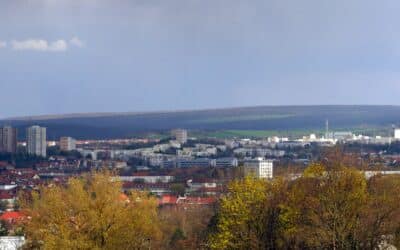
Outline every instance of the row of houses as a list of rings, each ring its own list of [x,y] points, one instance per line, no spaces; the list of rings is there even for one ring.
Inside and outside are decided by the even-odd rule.
[[[204,158],[179,158],[162,161],[161,166],[163,168],[179,168],[200,167],[237,167],[238,165],[238,159],[232,157],[230,158],[220,158],[216,159]]]

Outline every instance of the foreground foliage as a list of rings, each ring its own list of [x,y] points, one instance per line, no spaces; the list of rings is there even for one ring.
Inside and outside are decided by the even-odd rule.
[[[377,249],[382,243],[399,245],[400,227],[400,207],[398,203],[400,196],[400,176],[377,176],[367,181],[362,173],[357,170],[339,165],[327,168],[319,164],[314,164],[307,168],[302,177],[292,181],[279,179],[269,182],[248,177],[243,180],[235,181],[230,185],[228,195],[221,200],[215,223],[209,237],[208,246],[212,249]]]
[[[142,249],[157,248],[157,243],[161,236],[157,211],[157,204],[156,200],[143,193],[133,193],[128,197],[121,194],[121,184],[116,181],[111,181],[110,173],[97,173],[81,178],[71,178],[66,187],[57,186],[43,187],[37,192],[33,192],[31,197],[25,199],[22,205],[22,210],[31,218],[26,222],[25,229],[29,241],[26,248],[35,249]]]

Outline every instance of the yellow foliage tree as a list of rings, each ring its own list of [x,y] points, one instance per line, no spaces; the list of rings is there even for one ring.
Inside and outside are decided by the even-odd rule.
[[[265,229],[263,220],[265,212],[264,207],[264,202],[266,199],[266,193],[267,185],[266,181],[247,176],[242,180],[233,181],[229,186],[229,190],[228,195],[221,200],[216,227],[216,233],[211,235],[209,246],[212,249],[260,249],[264,243],[261,239]]]
[[[234,181],[230,186],[228,195],[222,199],[217,216],[214,229],[210,231],[210,238],[209,245],[211,249],[378,249],[384,237],[386,243],[397,245],[400,240],[400,210],[398,203],[400,196],[400,178],[396,176],[378,176],[368,181],[359,170],[338,164],[327,169],[322,164],[313,164],[304,171],[304,175],[296,180],[278,179],[269,182],[258,180],[248,177],[241,181]]]
[[[25,228],[28,241],[27,248],[40,249],[147,249],[156,245],[161,236],[158,223],[156,200],[144,193],[134,192],[128,197],[121,194],[121,182],[113,181],[109,173],[95,173],[84,177],[70,179],[66,187],[61,186],[41,187],[39,192],[33,192],[30,199],[23,199],[22,209],[30,218],[26,223]]]

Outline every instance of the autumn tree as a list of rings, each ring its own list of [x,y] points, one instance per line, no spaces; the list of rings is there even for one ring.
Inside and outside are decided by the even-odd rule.
[[[229,192],[221,201],[213,227],[210,231],[209,248],[216,249],[381,249],[383,244],[392,244],[398,246],[400,242],[400,207],[398,203],[400,196],[400,177],[395,175],[389,176],[377,176],[367,180],[362,172],[357,169],[345,166],[339,160],[327,167],[322,164],[311,164],[304,172],[302,176],[294,180],[286,179],[277,179],[270,181],[263,181],[248,177],[242,180],[234,181],[229,187]]]
[[[21,199],[22,211],[29,216],[25,226],[25,230],[28,241],[27,248],[38,249],[148,249],[152,246],[156,247],[160,236],[159,223],[157,215],[157,202],[146,193],[134,192],[127,196],[121,194],[121,183],[112,179],[110,173],[94,173],[80,178],[71,178],[66,186],[56,186],[46,187],[42,186],[38,192],[33,192],[29,199]]]
[[[213,206],[193,205],[189,207],[179,206],[164,206],[159,209],[160,220],[161,220],[164,240],[162,249],[203,249],[207,238],[207,229],[211,218],[215,213]]]
[[[389,237],[387,241],[399,246],[400,244],[400,207],[398,203],[400,199],[400,177],[396,175],[389,175],[385,176],[379,175],[371,178],[368,182],[367,187],[369,196],[367,206],[362,211],[361,219],[362,218],[361,225],[358,232],[363,242],[362,249],[376,249],[382,240],[382,237]]]
[[[284,232],[287,241],[290,241],[299,248],[348,249],[354,248],[360,244],[359,238],[356,232],[360,226],[361,220],[360,216],[367,202],[367,187],[365,178],[359,171],[349,168],[336,168],[325,172],[322,165],[312,165],[305,171],[305,175],[292,183],[289,192],[288,203],[281,205],[285,208],[280,215],[281,220],[285,221],[288,226]]]
[[[217,217],[216,232],[210,236],[209,247],[212,249],[261,249],[265,244],[263,237],[265,231],[264,224],[265,212],[264,208],[267,192],[266,181],[256,179],[248,175],[245,179],[233,181],[229,186],[227,196],[221,199],[219,211]]]

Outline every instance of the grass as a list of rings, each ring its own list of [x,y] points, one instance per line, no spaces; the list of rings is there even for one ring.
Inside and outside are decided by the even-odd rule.
[[[314,130],[294,130],[288,131],[268,130],[224,130],[220,131],[210,132],[206,133],[206,136],[210,137],[223,138],[262,138],[274,136],[288,137],[292,138],[293,137],[300,137],[304,135],[308,135],[312,133],[321,134],[322,134],[322,131]]]
[[[301,129],[297,130],[287,130],[283,131],[279,130],[224,130],[208,132],[204,131],[199,133],[197,136],[204,137],[212,137],[224,139],[225,138],[264,138],[274,136],[294,138],[299,138],[303,136],[307,136],[311,134],[315,134],[318,136],[323,136],[325,133],[325,131],[316,129],[317,130],[307,129]],[[380,135],[383,136],[390,136],[391,132],[388,128],[376,127],[356,127],[352,128],[336,128],[332,131],[351,131],[356,134],[360,134],[372,136]]]

